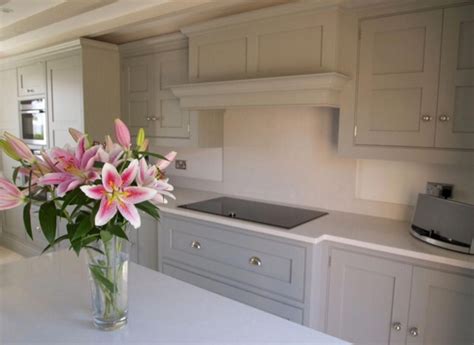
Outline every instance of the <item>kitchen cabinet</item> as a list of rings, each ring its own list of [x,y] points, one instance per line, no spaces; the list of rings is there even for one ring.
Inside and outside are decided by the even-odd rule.
[[[144,128],[153,145],[169,147],[222,147],[223,139],[223,110],[193,111],[181,108],[179,100],[170,89],[172,85],[182,84],[188,82],[188,56],[187,41],[182,35],[173,34],[160,37],[120,45],[121,61],[122,117],[131,129],[132,134],[136,134],[140,128]]]
[[[327,330],[329,334],[339,337],[357,344],[383,344],[392,345],[405,343],[412,269],[410,265],[390,261],[340,250],[332,250],[329,283],[329,290],[327,322]],[[402,329],[397,332],[397,324]]]
[[[360,47],[357,92],[356,122],[354,131],[355,143],[359,145],[373,145],[436,148],[474,149],[474,115],[471,110],[473,106],[474,84],[472,45],[474,37],[474,6],[469,6],[417,12],[365,20],[361,21],[359,43]]]
[[[474,149],[474,103],[474,5],[445,9],[442,39],[442,47],[438,102],[437,122],[435,146],[445,148]]]
[[[45,61],[39,61],[37,62],[31,63],[23,66],[17,67],[17,78],[18,96],[22,97],[25,96],[32,96],[36,95],[45,94],[46,90],[46,80]]]
[[[72,127],[89,134],[92,139],[102,142],[105,135],[113,133],[113,122],[120,112],[120,76],[118,50],[116,46],[104,43],[98,43],[94,41],[81,39],[73,52],[64,56],[51,56],[47,61],[48,109],[50,140],[50,146],[61,146],[74,143],[67,130]]]
[[[174,277],[264,310],[299,323],[309,324],[305,314],[309,301],[305,285],[309,280],[309,265],[311,246],[294,241],[287,241],[273,237],[246,233],[241,230],[198,220],[163,214],[159,229],[159,254],[161,271]]]
[[[189,111],[180,108],[178,99],[174,96],[169,88],[170,85],[182,83],[187,80],[187,49],[171,51],[156,54],[127,58],[122,61],[123,101],[123,114],[134,133],[140,128],[145,128],[149,136],[159,138],[190,138],[190,118]]]
[[[423,268],[415,267],[413,273],[413,280],[409,316],[407,345],[449,345],[453,344],[460,345],[471,345],[474,341],[474,277]]]
[[[0,132],[7,130],[17,134],[19,125],[19,108],[17,96],[17,74],[15,69],[8,69],[0,72],[0,105],[1,103],[0,112]]]
[[[474,276],[432,269],[366,254],[356,253],[348,249],[331,249],[330,260],[327,309],[327,333],[358,344],[431,344],[460,344],[471,344],[474,340]]]
[[[302,74],[307,74],[336,71],[338,63],[337,52],[338,41],[337,36],[340,20],[340,12],[335,8],[317,8],[317,4],[293,4],[221,18],[183,28],[182,32],[189,37],[189,76],[191,82],[217,81]]]
[[[136,263],[154,270],[158,270],[158,227],[157,229],[158,222],[153,218],[141,211],[139,211],[141,218],[141,227],[138,229],[134,229],[131,225],[128,234],[130,245],[130,260]]]

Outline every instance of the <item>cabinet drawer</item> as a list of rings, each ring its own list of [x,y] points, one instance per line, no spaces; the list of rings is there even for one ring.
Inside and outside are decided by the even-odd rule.
[[[304,300],[304,282],[306,249],[302,246],[293,245],[265,238],[243,234],[231,228],[221,227],[211,223],[172,219],[166,218],[163,223],[163,256],[235,281],[300,301]]]
[[[163,265],[163,273],[178,279],[216,293],[267,312],[297,323],[302,324],[303,322],[303,310],[299,308],[284,304],[252,293],[208,278],[202,275],[185,270],[165,262]]]

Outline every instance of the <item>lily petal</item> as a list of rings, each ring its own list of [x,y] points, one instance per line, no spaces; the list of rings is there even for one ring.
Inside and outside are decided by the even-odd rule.
[[[123,203],[119,202],[117,206],[119,211],[126,220],[129,221],[132,226],[136,229],[140,227],[141,225],[141,219],[137,210],[135,206],[131,204]]]
[[[137,174],[138,170],[138,160],[134,159],[130,163],[128,167],[123,171],[121,176],[122,180],[122,185],[125,186],[129,186],[134,180]]]
[[[119,144],[123,146],[124,148],[129,149],[131,145],[131,140],[130,133],[128,129],[128,128],[123,121],[119,119],[115,119],[115,130],[116,138]]]
[[[84,135],[83,133],[73,128],[69,128],[69,130],[68,130],[71,136],[75,142],[78,142]]]
[[[8,180],[3,178],[0,178],[0,190],[3,190],[8,193],[6,194],[12,195],[19,196],[21,193],[19,189],[12,183]]]
[[[176,157],[178,152],[172,151],[170,152],[164,156],[167,159],[165,160],[158,160],[156,164],[157,167],[162,171],[167,168]]]
[[[66,181],[70,179],[71,175],[67,173],[64,173],[60,172],[58,173],[49,173],[42,177],[38,180],[38,184],[43,186],[48,185],[57,185]]]
[[[156,195],[157,191],[153,189],[145,187],[127,187],[125,188],[124,189],[124,194],[119,198],[124,202],[130,204],[135,204],[143,202],[151,199]]]
[[[106,193],[106,192],[105,188],[101,185],[95,185],[91,186],[81,186],[80,188],[84,194],[88,197],[92,199],[98,200],[102,198]]]
[[[122,181],[121,177],[114,166],[113,165],[109,163],[105,163],[102,169],[102,179],[104,188],[109,192],[113,191],[114,187],[119,187],[122,185]]]
[[[101,200],[100,206],[95,218],[95,225],[97,226],[101,226],[106,224],[107,223],[114,217],[117,212],[117,202],[114,200],[109,200],[108,198],[104,197]]]

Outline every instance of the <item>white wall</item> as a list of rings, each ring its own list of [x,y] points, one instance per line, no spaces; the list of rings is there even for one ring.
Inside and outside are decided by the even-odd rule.
[[[239,196],[306,206],[325,208],[399,219],[410,219],[417,193],[423,192],[427,180],[455,184],[455,197],[467,201],[474,202],[474,169],[457,167],[401,162],[347,159],[337,155],[337,113],[328,108],[308,108],[304,107],[286,108],[255,108],[228,110],[224,116],[223,182],[208,181],[172,175],[171,180],[176,186],[220,192]],[[212,164],[201,164],[202,155],[194,155],[186,153],[187,164],[200,171],[201,176],[205,175],[206,170],[213,169]],[[174,173],[170,169],[169,176]]]

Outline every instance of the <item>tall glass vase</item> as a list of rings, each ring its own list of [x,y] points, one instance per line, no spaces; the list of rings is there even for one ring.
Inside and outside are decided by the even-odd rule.
[[[129,242],[114,235],[112,238],[105,242],[100,240],[87,249],[89,270],[89,274],[91,285],[93,320],[96,327],[102,330],[114,330],[124,327],[127,323],[128,301],[128,293],[127,288],[128,282]]]

